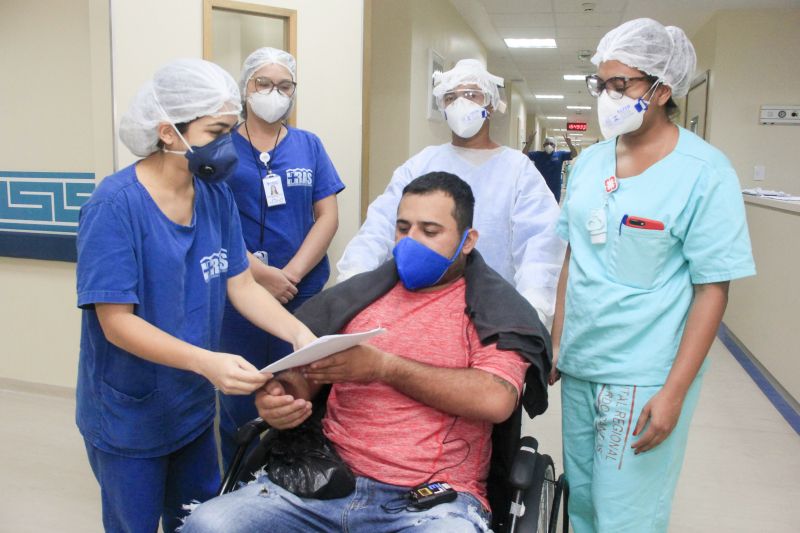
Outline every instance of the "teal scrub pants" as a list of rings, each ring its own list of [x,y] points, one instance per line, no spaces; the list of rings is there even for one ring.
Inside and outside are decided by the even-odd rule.
[[[642,408],[660,390],[662,386],[637,386],[607,385],[589,382],[563,374],[561,382],[564,467],[570,490],[569,515],[575,533],[633,532],[637,533],[666,532],[671,510],[671,504],[684,456],[691,419],[698,400],[702,378],[698,376],[688,390],[677,425],[667,439],[651,450],[635,455],[631,445],[638,439],[632,435]]]

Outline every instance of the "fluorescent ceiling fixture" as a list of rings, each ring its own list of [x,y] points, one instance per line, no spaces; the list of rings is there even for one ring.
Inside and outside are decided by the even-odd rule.
[[[542,39],[540,38],[507,38],[503,40],[509,48],[548,48],[552,49],[557,47],[555,39],[549,38]]]
[[[568,118],[564,116],[546,116],[547,119],[554,120],[565,120]]]
[[[564,99],[564,95],[555,95],[541,94],[537,94],[534,96],[538,99]]]
[[[566,81],[584,81],[586,77],[585,75],[579,74],[565,74],[562,78]]]
[[[563,132],[567,130],[562,128],[558,129],[554,128],[549,128],[549,131]]]
[[[566,106],[567,109],[578,110],[590,110],[592,109],[591,106]]]

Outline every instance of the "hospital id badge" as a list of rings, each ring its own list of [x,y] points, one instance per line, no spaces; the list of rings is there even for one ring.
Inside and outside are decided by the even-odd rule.
[[[262,182],[266,196],[267,204],[269,207],[287,204],[286,201],[280,176],[273,174],[269,174],[263,178]]]
[[[606,213],[604,208],[592,210],[586,224],[586,227],[589,233],[592,244],[604,244],[606,241],[607,226]]]

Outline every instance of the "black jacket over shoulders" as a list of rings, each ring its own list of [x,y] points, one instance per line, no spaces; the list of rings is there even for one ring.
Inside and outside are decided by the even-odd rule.
[[[551,368],[551,347],[549,334],[541,322],[535,309],[505,280],[486,264],[479,252],[475,249],[468,257],[464,274],[466,285],[465,312],[471,320],[482,343],[486,345],[496,342],[498,349],[516,352],[531,364],[526,375],[522,404],[531,417],[543,413],[547,407],[547,377]],[[375,270],[357,275],[311,298],[295,312],[295,316],[307,325],[315,335],[320,336],[338,333],[359,313],[394,287],[398,281],[394,260],[389,260]]]

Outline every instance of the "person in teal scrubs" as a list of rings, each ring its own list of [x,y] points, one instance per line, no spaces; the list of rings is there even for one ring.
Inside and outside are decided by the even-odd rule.
[[[552,333],[557,368],[551,375],[551,383],[562,378],[563,439],[565,472],[570,486],[569,515],[575,532],[666,532],[672,499],[682,463],[689,425],[698,397],[704,362],[725,310],[730,280],[755,274],[739,181],[731,164],[722,153],[697,136],[671,122],[677,108],[673,99],[687,94],[696,63],[694,48],[682,30],[646,18],[626,22],[603,37],[591,62],[598,66],[597,74],[587,77],[588,90],[598,98],[598,117],[605,140],[584,150],[573,166],[558,227],[559,235],[569,243],[558,287],[556,313]]]

